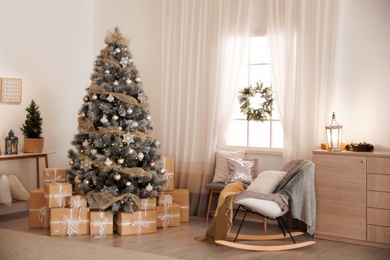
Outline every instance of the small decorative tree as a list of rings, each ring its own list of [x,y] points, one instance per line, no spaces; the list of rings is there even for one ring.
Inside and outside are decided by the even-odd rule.
[[[42,126],[43,120],[39,111],[39,107],[33,99],[30,104],[26,109],[27,113],[25,122],[22,126],[21,130],[25,138],[24,141],[24,147],[23,151],[26,153],[37,153],[42,152],[44,143],[44,139],[41,137],[42,133]]]
[[[39,110],[39,106],[34,102],[36,101],[32,100],[29,106],[25,109],[27,112],[25,123],[22,126],[21,130],[25,138],[41,138],[42,132],[42,126],[43,120],[41,117],[40,111]]]

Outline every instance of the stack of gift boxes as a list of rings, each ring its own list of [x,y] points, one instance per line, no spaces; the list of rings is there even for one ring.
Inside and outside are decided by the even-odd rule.
[[[174,157],[164,156],[167,182],[159,193],[157,198],[140,199],[140,209],[130,214],[121,212],[112,217],[108,211],[101,210],[91,205],[88,207],[86,196],[77,195],[73,195],[72,185],[66,182],[66,168],[46,168],[44,172],[44,178],[45,184],[44,188],[34,189],[30,194],[30,211],[29,216],[30,228],[50,228],[50,236],[94,235],[96,237],[104,237],[115,232],[121,235],[130,235],[152,233],[157,232],[158,228],[179,227],[181,222],[189,222],[189,193],[188,189],[174,189]]]

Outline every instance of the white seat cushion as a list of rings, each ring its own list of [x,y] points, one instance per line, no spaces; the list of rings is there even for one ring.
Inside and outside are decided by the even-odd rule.
[[[266,217],[268,217],[272,219],[279,217],[285,214],[288,210],[284,212],[281,210],[277,203],[273,202],[275,201],[266,200],[251,198],[245,198],[235,202],[235,204],[240,204],[251,209],[260,214]]]

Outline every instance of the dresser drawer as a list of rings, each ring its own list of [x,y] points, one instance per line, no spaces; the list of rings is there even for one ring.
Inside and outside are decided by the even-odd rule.
[[[383,209],[390,209],[390,193],[384,192],[371,191],[367,191],[367,207]]]
[[[372,242],[380,243],[385,244],[390,244],[390,227],[383,227],[379,226],[367,225],[367,241]]]
[[[368,157],[367,160],[367,173],[387,174],[390,175],[390,158],[372,157]]]
[[[390,175],[372,174],[367,174],[367,190],[372,191],[377,191],[390,192]]]
[[[381,209],[367,208],[367,224],[369,224],[381,226],[390,227],[390,210]]]

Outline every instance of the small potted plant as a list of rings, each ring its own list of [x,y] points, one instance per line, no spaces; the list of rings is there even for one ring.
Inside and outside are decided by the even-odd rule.
[[[38,153],[42,152],[44,144],[44,138],[40,135],[42,135],[42,124],[43,120],[39,110],[39,106],[32,99],[30,105],[25,109],[27,112],[25,123],[22,126],[21,130],[24,136],[24,145],[23,152],[28,153]]]

